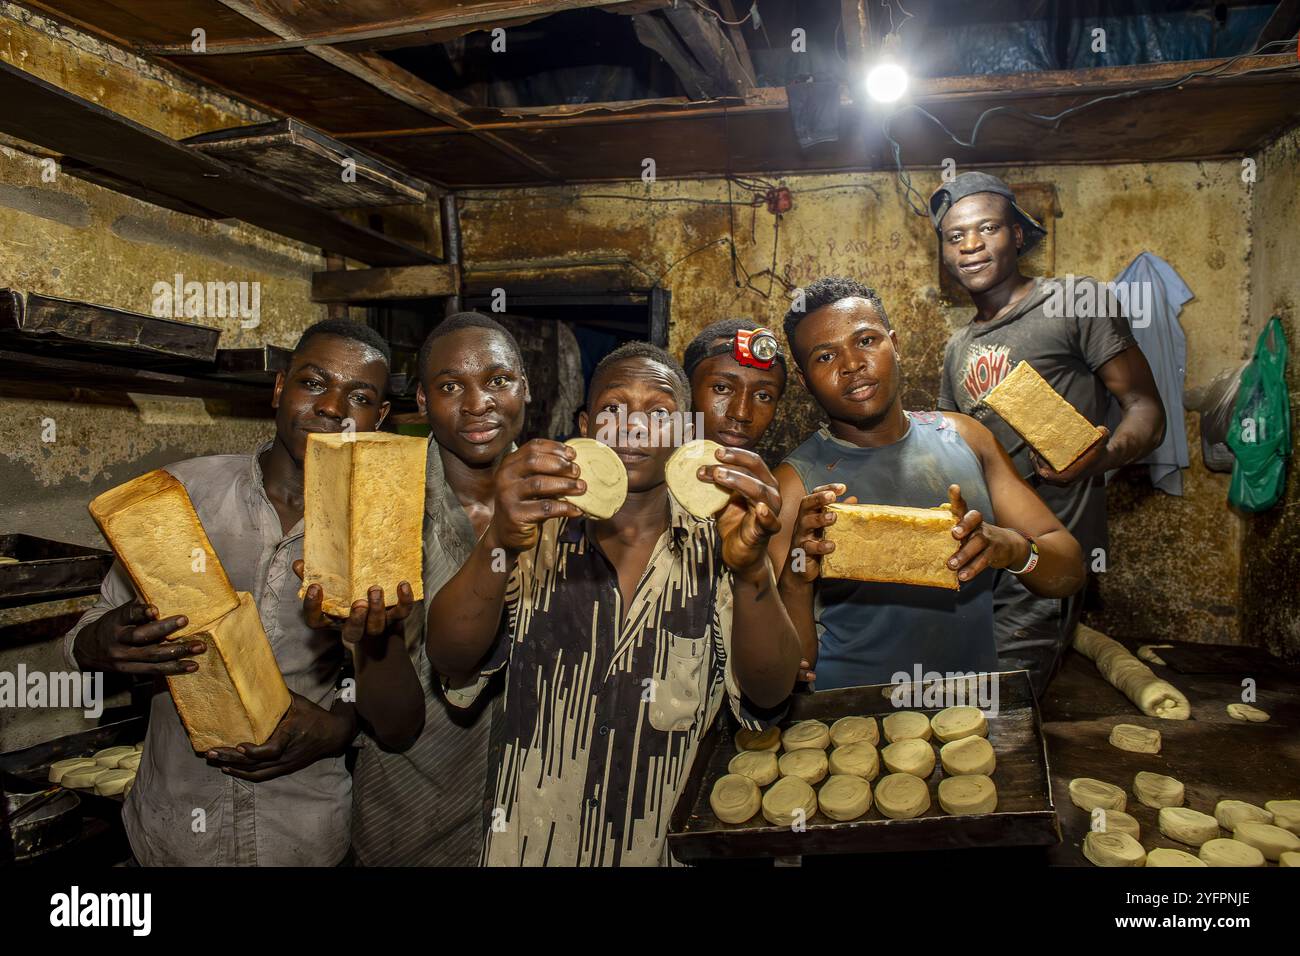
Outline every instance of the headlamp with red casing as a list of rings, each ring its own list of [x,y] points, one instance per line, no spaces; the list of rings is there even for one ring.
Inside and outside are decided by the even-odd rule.
[[[752,330],[737,330],[734,341],[733,356],[740,365],[762,369],[770,369],[778,352],[778,344],[775,334],[769,329],[760,327]]]

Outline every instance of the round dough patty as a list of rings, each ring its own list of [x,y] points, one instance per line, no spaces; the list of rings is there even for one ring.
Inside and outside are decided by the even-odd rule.
[[[841,821],[850,821],[862,816],[869,810],[871,803],[871,788],[867,781],[856,775],[833,775],[822,786],[818,795],[818,800],[821,811],[832,820]]]
[[[1083,846],[1083,853],[1086,859],[1100,867],[1140,867],[1145,864],[1146,854],[1140,843],[1127,833],[1117,832],[1098,832],[1092,831],[1086,835]]]
[[[728,764],[728,773],[749,777],[760,787],[768,786],[780,776],[776,754],[770,751],[743,751],[732,758]]]
[[[778,761],[778,768],[782,777],[796,776],[811,785],[818,783],[828,775],[828,759],[824,750],[813,748],[803,748],[798,750],[790,751],[781,756]]]
[[[731,492],[714,484],[701,480],[696,476],[700,466],[721,464],[714,453],[724,447],[716,442],[706,439],[699,439],[685,444],[674,451],[666,464],[665,477],[670,492],[679,505],[697,518],[706,519],[714,517],[730,500]]]
[[[1236,800],[1221,800],[1215,806],[1214,815],[1219,825],[1224,829],[1230,832],[1239,824],[1244,822],[1274,823],[1274,815],[1268,811],[1252,804]]]
[[[116,767],[120,769],[137,770],[142,759],[142,754],[136,751],[120,759]]]
[[[996,759],[993,747],[984,737],[972,736],[958,739],[945,744],[940,749],[940,759],[945,772],[951,775],[992,775],[996,766]]]
[[[742,729],[735,734],[734,740],[737,751],[769,751],[774,753],[781,748],[781,730],[776,727],[770,727],[760,732]]]
[[[859,776],[868,781],[874,780],[879,773],[879,757],[875,747],[863,741],[837,747],[830,753],[828,767],[830,774]]]
[[[1099,808],[1092,812],[1092,828],[1097,832],[1116,832],[1125,833],[1131,836],[1136,840],[1140,840],[1140,824],[1134,817],[1122,810]]]
[[[1233,829],[1233,839],[1256,848],[1270,861],[1277,861],[1282,852],[1300,851],[1300,838],[1287,830],[1272,824],[1252,822],[1242,822]]]
[[[930,721],[924,714],[914,711],[904,711],[883,717],[882,724],[883,732],[886,740],[892,743],[900,740],[913,739],[930,740],[932,733]]]
[[[84,789],[93,788],[100,775],[107,773],[112,769],[96,764],[90,766],[74,769],[65,773],[60,782],[65,788],[74,789]]]
[[[52,783],[61,783],[66,774],[75,770],[82,770],[99,767],[93,757],[78,757],[58,760],[53,762],[50,766],[48,774],[48,781]]]
[[[1126,794],[1120,787],[1092,778],[1075,778],[1070,781],[1068,788],[1071,801],[1078,807],[1089,812],[1098,807],[1110,810],[1125,811],[1127,802]]]
[[[104,773],[98,776],[95,781],[95,793],[102,796],[109,796],[123,793],[135,778],[135,771],[123,769],[109,769]]]
[[[938,796],[940,806],[950,815],[969,815],[989,813],[996,809],[997,801],[997,792],[993,781],[985,775],[965,775],[945,778],[939,783]]]
[[[1300,835],[1300,800],[1274,800],[1265,802],[1265,809],[1273,814],[1273,823],[1296,834]]]
[[[925,813],[930,807],[930,800],[927,786],[921,779],[910,774],[895,773],[883,777],[875,787],[875,802],[882,814],[893,819],[910,819]]]
[[[1150,867],[1208,867],[1207,863],[1185,851],[1168,848],[1155,848],[1147,854],[1145,866]]]
[[[942,742],[948,742],[971,736],[983,737],[987,735],[987,721],[985,715],[977,708],[969,706],[956,706],[947,708],[934,715],[930,722],[935,737]]]
[[[1270,720],[1270,715],[1261,709],[1245,703],[1229,703],[1226,708],[1228,715],[1235,719],[1250,722],[1264,722]]]
[[[864,717],[850,716],[840,718],[832,724],[829,732],[832,745],[836,747],[841,747],[853,743],[866,742],[874,747],[879,741],[879,730],[875,717]]]
[[[94,754],[94,759],[99,765],[109,768],[116,768],[120,759],[136,751],[133,746],[114,746],[99,751]]]
[[[1185,797],[1184,785],[1175,778],[1166,775],[1143,771],[1136,774],[1133,783],[1133,792],[1144,805],[1156,809],[1182,805]]]
[[[612,448],[596,440],[587,438],[573,438],[564,443],[574,448],[576,453],[575,462],[579,469],[579,477],[587,484],[587,489],[583,494],[563,499],[579,507],[587,514],[598,519],[606,519],[617,513],[626,498],[627,490],[627,475],[625,467]]]
[[[1117,724],[1112,728],[1109,738],[1109,743],[1117,748],[1128,752],[1148,754],[1159,754],[1161,747],[1162,739],[1159,731],[1131,724]]]
[[[1282,867],[1300,867],[1300,852],[1292,851],[1286,851],[1280,854],[1278,864]]]
[[[905,739],[890,744],[881,750],[881,756],[886,768],[892,773],[906,773],[925,779],[933,772],[935,764],[935,750],[928,741],[917,739]]]
[[[753,817],[760,808],[762,800],[758,786],[750,777],[739,774],[729,773],[720,777],[715,781],[709,797],[710,806],[718,819],[725,823],[734,824],[744,823]]]
[[[1212,867],[1265,867],[1264,855],[1255,847],[1234,839],[1216,838],[1203,843],[1198,853],[1199,858]]]
[[[1215,817],[1186,807],[1167,806],[1160,809],[1158,815],[1158,825],[1160,832],[1178,842],[1197,847],[1220,836],[1219,825]]]
[[[797,723],[785,730],[781,739],[783,747],[787,752],[803,749],[816,749],[825,750],[830,744],[829,728],[822,722],[817,720],[806,720]]]
[[[777,826],[791,826],[802,823],[807,824],[816,813],[818,806],[817,796],[814,790],[803,780],[798,777],[782,777],[763,794],[761,802],[763,816],[770,823]]]

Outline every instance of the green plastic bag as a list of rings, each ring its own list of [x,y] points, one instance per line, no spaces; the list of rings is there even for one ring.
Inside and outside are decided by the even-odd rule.
[[[1229,492],[1229,504],[1248,512],[1260,512],[1272,507],[1282,495],[1285,486],[1287,460],[1291,453],[1291,426],[1289,397],[1285,379],[1287,356],[1287,342],[1280,319],[1274,315],[1258,338],[1253,359],[1242,374],[1227,441],[1235,455]]]

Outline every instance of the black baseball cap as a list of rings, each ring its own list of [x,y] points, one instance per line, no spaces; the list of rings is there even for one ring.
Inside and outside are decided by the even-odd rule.
[[[1023,256],[1035,247],[1046,234],[1046,229],[1016,203],[1015,196],[1010,187],[998,177],[982,172],[967,172],[959,175],[951,182],[942,184],[932,195],[929,202],[933,226],[937,234],[941,234],[941,222],[951,207],[960,200],[977,193],[993,193],[1004,197],[1009,200],[1015,216],[1022,228],[1024,239],[1018,255]]]

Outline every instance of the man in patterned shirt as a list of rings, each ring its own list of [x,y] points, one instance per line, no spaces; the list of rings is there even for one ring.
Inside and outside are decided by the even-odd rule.
[[[672,501],[665,483],[665,463],[672,452],[670,420],[690,410],[690,386],[680,365],[661,348],[632,342],[607,356],[594,371],[579,429],[589,437],[603,437],[610,415],[626,414],[612,445],[628,471],[628,496],[620,511],[608,520],[591,519],[563,498],[585,491],[569,446],[536,438],[503,461],[497,473],[494,517],[466,563],[432,600],[429,619],[444,622],[427,633],[428,657],[449,686],[448,700],[468,704],[493,672],[506,668],[505,713],[493,788],[495,800],[483,859],[490,865],[655,865],[668,861],[667,826],[704,734],[718,714],[725,694],[740,721],[756,730],[774,715],[794,686],[800,658],[797,636],[777,594],[766,543],[779,528],[780,501],[774,479],[757,455],[740,448],[718,452],[719,464],[700,468],[700,476],[733,493],[732,501],[711,521],[696,519]]]

